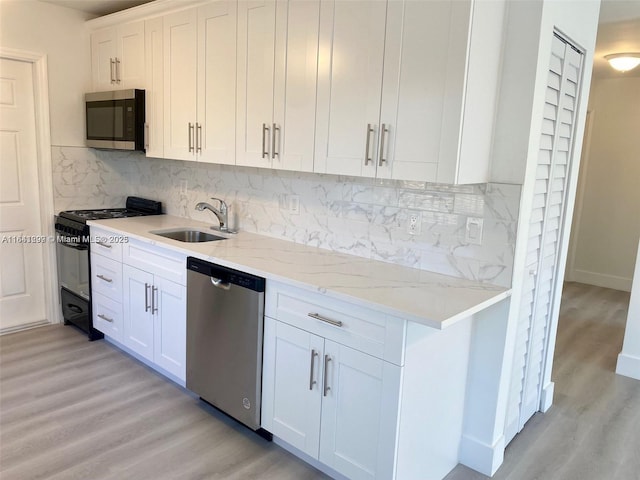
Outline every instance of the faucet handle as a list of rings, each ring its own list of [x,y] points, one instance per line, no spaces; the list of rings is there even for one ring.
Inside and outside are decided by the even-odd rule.
[[[225,201],[219,198],[215,197],[211,197],[211,200],[215,200],[220,202],[220,209],[221,213],[225,213],[226,212],[228,207]]]

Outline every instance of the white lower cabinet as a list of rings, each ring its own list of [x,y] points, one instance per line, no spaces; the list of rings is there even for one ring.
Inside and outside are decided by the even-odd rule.
[[[186,288],[182,285],[125,264],[123,268],[123,282],[124,286],[123,297],[123,345],[182,380],[186,379]]]
[[[396,433],[398,414],[401,367],[268,317],[265,318],[262,426],[274,435],[340,473],[352,479],[392,478],[394,473]]]

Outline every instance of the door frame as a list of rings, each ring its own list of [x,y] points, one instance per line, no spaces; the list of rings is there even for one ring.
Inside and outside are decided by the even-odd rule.
[[[47,324],[61,323],[61,313],[59,309],[55,233],[53,218],[55,214],[54,205],[50,128],[48,76],[47,54],[4,47],[0,47],[0,57],[4,59],[19,61],[31,64],[32,68],[34,91],[35,127],[38,177],[40,196],[40,221],[42,235],[48,238],[43,245],[44,279],[45,291],[45,321],[29,324],[4,331],[0,333],[8,333],[15,330],[30,328]]]

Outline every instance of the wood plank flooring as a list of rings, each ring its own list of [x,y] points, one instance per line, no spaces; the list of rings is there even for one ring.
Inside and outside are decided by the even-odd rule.
[[[57,480],[232,479],[318,479],[327,477],[275,445],[268,442],[199,401],[184,390],[103,341],[91,342],[71,327],[49,326],[0,337],[0,480],[53,479]],[[629,293],[570,283],[565,285],[553,376],[556,386],[554,405],[547,414],[537,414],[507,448],[504,463],[493,478],[516,480],[601,480],[605,479],[640,480],[640,381],[614,375],[617,354],[621,350]],[[447,476],[447,480],[478,480],[488,478],[460,465]]]
[[[0,480],[53,479],[57,480],[190,479],[319,479],[327,477],[274,444],[267,441],[208,406],[184,390],[104,341],[90,342],[74,328],[58,325],[39,328],[0,337]]]

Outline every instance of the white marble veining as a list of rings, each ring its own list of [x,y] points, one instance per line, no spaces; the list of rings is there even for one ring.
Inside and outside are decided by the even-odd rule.
[[[151,231],[185,227],[209,231],[209,224],[175,216],[164,215],[95,221],[90,224],[143,241],[166,247],[222,265],[325,294],[329,297],[345,300],[439,329],[444,328],[509,296],[510,290],[502,287],[448,276],[312,247],[246,232],[227,236],[228,240],[204,243],[185,243],[155,235]]]
[[[148,158],[139,153],[100,151],[85,148],[53,147],[55,204],[57,209],[123,206],[125,196],[134,194],[162,201],[168,214],[212,223],[216,220],[208,211],[198,212],[194,210],[195,203],[216,196],[225,199],[230,206],[231,223],[242,230],[333,251],[497,285],[510,286],[511,282],[520,186],[504,184],[472,185],[451,185],[370,179],[247,168]],[[484,234],[481,245],[471,245],[464,240],[467,217],[483,218]],[[410,212],[421,214],[421,233],[412,236],[405,231]],[[298,195],[299,213],[288,211],[291,195]],[[181,192],[184,181],[187,186],[186,193]]]

